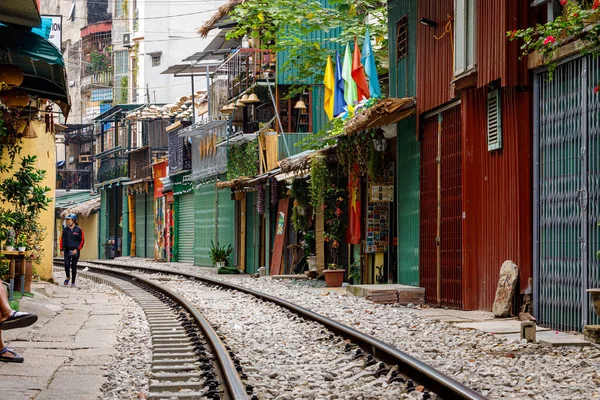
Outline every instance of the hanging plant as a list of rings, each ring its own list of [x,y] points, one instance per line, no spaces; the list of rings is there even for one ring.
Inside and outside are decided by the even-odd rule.
[[[377,181],[379,177],[383,175],[385,161],[384,163],[384,153],[376,151],[375,147],[371,139],[369,146],[369,153],[368,176],[371,181]]]
[[[0,154],[6,153],[9,157],[2,157],[0,161],[0,172],[6,173],[13,167],[16,155],[20,154],[22,139],[16,128],[20,121],[18,119],[18,115],[7,110],[0,111]]]
[[[329,172],[327,168],[327,157],[323,155],[318,155],[313,157],[311,165],[311,184],[310,191],[312,204],[315,208],[323,206],[325,202],[326,193],[329,186]]]
[[[273,176],[272,178],[270,178],[271,189],[270,194],[270,204],[273,206],[277,205],[279,201],[280,194],[279,183]]]
[[[258,188],[257,196],[256,209],[258,214],[260,215],[264,215],[265,211],[265,192],[264,188],[261,184]]]
[[[310,192],[310,188],[309,184],[307,180],[303,178],[295,178],[291,184],[291,192],[293,197],[298,201],[300,205],[305,206],[310,205],[311,201]]]
[[[229,147],[228,152],[227,169],[228,167],[227,178],[229,181],[243,176],[250,177],[258,174],[258,148],[257,141],[256,140],[240,145],[233,145]]]

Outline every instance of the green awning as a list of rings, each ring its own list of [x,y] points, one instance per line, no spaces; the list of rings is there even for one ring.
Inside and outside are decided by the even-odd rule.
[[[38,35],[26,30],[5,26],[0,26],[0,63],[6,63],[16,65],[24,71],[24,80],[19,88],[31,95],[55,101],[60,107],[66,118],[70,107],[66,74],[62,54],[55,46]]]

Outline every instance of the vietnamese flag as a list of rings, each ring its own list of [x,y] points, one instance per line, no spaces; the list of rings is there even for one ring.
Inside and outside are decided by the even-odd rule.
[[[355,36],[354,43],[354,51],[353,58],[352,71],[351,75],[357,86],[357,95],[359,103],[363,99],[368,99],[370,96],[369,91],[369,87],[366,78],[365,74],[364,67],[361,61],[361,55],[358,43]]]
[[[349,174],[348,190],[349,198],[349,207],[348,214],[349,212],[348,226],[345,239],[346,243],[351,244],[359,244],[361,237],[361,217],[360,182],[360,171],[357,163],[355,163],[352,170]]]

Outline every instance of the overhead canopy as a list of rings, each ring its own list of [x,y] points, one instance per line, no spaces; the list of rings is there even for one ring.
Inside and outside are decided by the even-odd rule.
[[[41,19],[36,0],[2,0],[0,3],[0,22],[3,23],[22,26],[30,28],[34,28],[41,25]]]
[[[416,101],[412,98],[385,98],[380,100],[371,107],[357,114],[345,124],[344,130],[346,134],[351,135],[364,130],[387,125],[398,122],[407,117],[415,113]]]
[[[244,0],[229,0],[228,2],[221,6],[215,14],[205,23],[198,29],[198,33],[199,33],[201,37],[206,37],[209,31],[218,26],[216,26],[223,18],[227,18],[228,15],[235,7],[244,2]]]
[[[6,26],[0,26],[0,63],[12,64],[22,68],[24,75],[24,82],[18,87],[31,95],[55,101],[59,106],[66,118],[70,109],[66,73],[63,58],[59,50],[52,44],[41,37],[29,31]]]
[[[145,106],[144,104],[120,104],[116,105],[105,111],[93,119],[94,122],[106,122],[114,119],[113,117],[119,113],[128,112],[132,111]],[[120,117],[124,117],[122,114]]]

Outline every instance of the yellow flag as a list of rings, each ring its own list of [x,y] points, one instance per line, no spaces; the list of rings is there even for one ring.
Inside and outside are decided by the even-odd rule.
[[[325,72],[324,79],[325,92],[324,97],[324,109],[330,120],[333,119],[334,99],[335,78],[332,65],[331,58],[332,57],[328,56]]]

